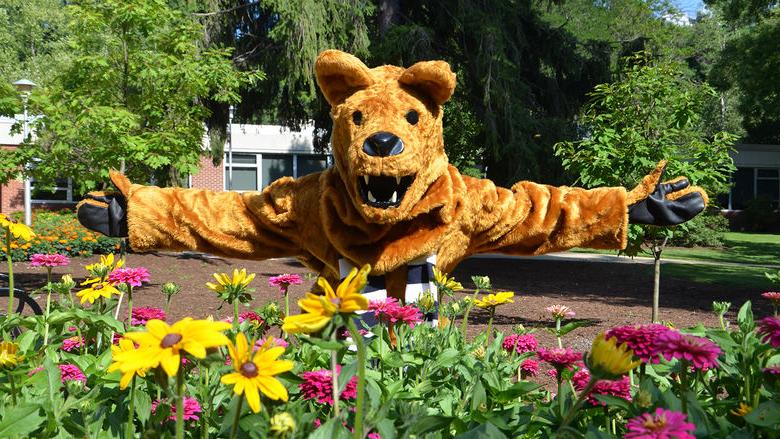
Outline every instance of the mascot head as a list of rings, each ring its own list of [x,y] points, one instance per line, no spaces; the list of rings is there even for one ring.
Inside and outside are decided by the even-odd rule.
[[[456,82],[455,75],[445,61],[418,62],[406,69],[388,65],[370,69],[353,55],[334,50],[320,53],[315,65],[317,83],[330,105],[333,122],[332,145],[336,168],[356,209],[368,222],[390,224],[410,218],[438,180],[447,176],[447,158],[444,151],[442,131],[442,106],[452,95]]]

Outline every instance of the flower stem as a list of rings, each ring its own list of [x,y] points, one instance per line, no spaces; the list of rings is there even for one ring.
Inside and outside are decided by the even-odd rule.
[[[127,327],[129,328],[132,324],[133,299],[132,295],[133,291],[133,286],[128,284],[127,283],[128,289],[128,320]]]
[[[581,393],[573,406],[569,410],[559,427],[558,432],[564,429],[574,418],[577,412],[582,404],[585,400],[588,395],[593,389],[597,385],[598,380],[593,377],[591,377],[588,383]]]
[[[681,380],[680,393],[681,406],[681,410],[683,414],[688,415],[687,408],[687,390],[689,386],[688,383],[688,372],[689,374],[688,362],[685,360],[681,360],[681,365],[682,371],[680,375]]]
[[[348,319],[348,327],[357,348],[357,362],[358,360],[357,374],[358,378],[356,408],[354,424],[354,439],[363,439],[363,414],[364,404],[365,382],[365,374],[366,352],[363,338],[352,319]]]
[[[234,331],[238,332],[239,322],[238,315],[239,317],[238,308],[238,300],[234,300],[233,303],[233,327]]]
[[[383,349],[384,341],[384,335],[385,331],[384,326],[381,322],[378,323],[379,331],[379,364],[380,370],[381,380],[384,381],[384,347]]]
[[[290,316],[289,297],[287,289],[287,288],[284,289],[285,310],[285,317]],[[287,339],[288,338],[286,332],[283,331],[283,338]]]
[[[17,403],[15,381],[15,380],[12,373],[9,370],[9,373],[7,374],[11,390],[12,402],[15,406]]]
[[[558,346],[562,349],[562,339],[560,334],[561,324],[561,320],[560,318],[556,318],[556,337]]]
[[[135,376],[133,376],[131,383],[129,400],[129,404],[128,417],[126,427],[126,432],[125,436],[127,439],[134,438],[135,434],[134,429],[134,416],[135,412],[134,407],[136,380]]]
[[[176,439],[184,439],[184,426],[183,413],[184,409],[183,405],[184,389],[185,384],[184,377],[184,370],[180,364],[177,374],[176,410]]]
[[[400,352],[403,346],[402,339],[402,325],[395,325],[394,327],[396,334],[397,339],[397,343],[396,350]],[[403,383],[404,368],[404,364],[399,367],[399,381]]]
[[[332,350],[330,353],[331,357],[332,385],[333,411],[334,417],[339,418],[340,416],[338,381],[337,358],[337,352]],[[337,340],[338,329],[333,331],[332,338],[333,342]]]
[[[13,313],[14,293],[14,287],[13,264],[11,250],[11,233],[10,228],[6,228],[6,251],[8,271],[9,287],[9,296],[8,309],[7,316],[11,317]]]
[[[495,311],[495,306],[494,306],[490,308],[490,314],[487,331],[487,336],[486,345],[487,347],[490,343],[492,336],[492,327]]]
[[[463,335],[464,340],[466,340],[468,327],[468,320],[470,312],[473,307],[473,303],[477,296],[480,290],[477,288],[473,294],[464,314],[463,320],[462,322],[461,331]]]
[[[47,296],[45,313],[44,318],[44,338],[43,343],[44,347],[48,344],[49,324],[50,307],[52,287],[51,280],[51,274],[52,268],[47,266]]]
[[[236,395],[237,398],[239,398],[238,404],[232,426],[230,438],[233,439],[237,437],[239,427],[239,423],[243,406],[243,402],[244,398],[242,395]]]

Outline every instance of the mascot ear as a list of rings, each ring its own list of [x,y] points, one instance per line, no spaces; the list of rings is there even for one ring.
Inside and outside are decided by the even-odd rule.
[[[443,61],[423,61],[415,64],[406,69],[401,75],[399,79],[400,83],[416,89],[432,99],[437,105],[441,105],[447,101],[451,96],[455,88],[456,82],[456,76],[451,70],[449,64]]]
[[[330,106],[335,106],[341,103],[354,93],[359,90],[369,87],[374,81],[367,66],[353,55],[336,50],[327,50],[320,53],[315,64],[315,73],[317,82]]]

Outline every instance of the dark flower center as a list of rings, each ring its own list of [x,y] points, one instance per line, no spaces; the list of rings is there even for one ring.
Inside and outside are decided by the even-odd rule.
[[[105,285],[99,284],[95,284],[97,285],[94,285],[92,289],[95,290],[99,290],[105,287],[103,286]]]
[[[258,370],[256,365],[252,362],[247,362],[243,364],[242,364],[240,368],[240,371],[242,375],[248,378],[252,378],[257,376],[258,374]]]
[[[177,343],[181,341],[182,337],[182,335],[181,334],[171,333],[172,334],[168,334],[162,339],[160,347],[165,348],[170,348],[177,344]]]

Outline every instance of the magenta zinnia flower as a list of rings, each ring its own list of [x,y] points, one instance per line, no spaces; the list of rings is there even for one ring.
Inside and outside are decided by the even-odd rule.
[[[633,351],[635,356],[645,363],[657,363],[661,360],[656,348],[656,340],[658,336],[672,330],[666,326],[659,324],[649,324],[647,325],[615,327],[607,331],[605,335],[606,340],[615,337],[618,344],[624,343]]]
[[[522,376],[527,376],[534,377],[538,374],[539,370],[539,362],[535,360],[531,359],[525,359],[520,366]]]
[[[582,359],[582,353],[574,351],[569,348],[558,348],[550,349],[540,348],[537,354],[540,359],[550,364],[557,369],[561,369],[572,365]]]
[[[297,274],[281,274],[281,275],[270,277],[268,282],[270,286],[275,286],[279,288],[280,292],[284,294],[288,289],[290,285],[299,285],[303,282],[301,277]]]
[[[368,311],[373,312],[375,317],[383,321],[387,319],[387,314],[391,311],[393,311],[400,307],[400,305],[397,299],[393,297],[388,297],[382,300],[374,300],[370,301],[368,307]]]
[[[315,371],[310,371],[302,373],[303,382],[298,385],[303,395],[304,399],[314,399],[319,403],[325,403],[333,406],[332,370],[323,369]],[[348,400],[355,399],[357,395],[356,389],[357,385],[357,380],[354,375],[347,384],[339,396],[341,400]],[[340,372],[340,366],[337,366],[337,372]]]
[[[595,395],[609,395],[621,398],[631,402],[630,383],[630,378],[624,375],[621,379],[615,380],[599,380],[588,396],[587,400],[590,404],[595,406],[599,405],[606,406],[606,404],[595,398]],[[572,376],[572,382],[576,390],[581,391],[585,388],[590,380],[591,376],[587,369],[581,369]]]
[[[688,417],[685,414],[664,409],[660,407],[656,409],[655,414],[647,413],[634,418],[628,421],[627,426],[628,431],[624,437],[628,439],[695,439],[692,433],[696,428],[694,424],[686,422]]]
[[[194,398],[185,396],[183,399],[183,420],[187,421],[192,420],[200,420],[198,415],[202,410],[198,401]],[[174,403],[170,404],[171,415],[168,418],[168,420],[176,421],[176,407]],[[161,402],[159,399],[152,402],[151,412],[155,413],[158,406]]]
[[[83,338],[79,338],[78,336],[73,336],[63,340],[62,345],[62,350],[68,352],[72,351],[71,350],[80,348],[83,344]]]
[[[385,315],[386,323],[394,325],[400,325],[405,324],[411,327],[422,322],[422,313],[415,305],[407,305],[388,310]]]
[[[717,367],[717,359],[721,351],[718,345],[706,338],[681,333],[677,331],[668,331],[659,335],[656,340],[657,352],[662,355],[668,360],[675,358],[682,359],[688,361],[693,369],[704,370]]]
[[[51,267],[64,266],[68,265],[70,261],[68,257],[64,255],[60,254],[39,254],[33,254],[30,259],[30,265],[36,267]]]
[[[134,287],[142,286],[142,282],[150,282],[150,273],[145,267],[138,267],[136,268],[119,268],[111,272],[108,277],[109,282],[115,285],[121,283],[125,283]]]
[[[60,364],[58,366],[61,372],[61,381],[63,384],[69,381],[76,381],[85,382],[87,381],[86,377],[80,369],[76,365],[70,364]]]
[[[772,347],[776,348],[780,347],[780,318],[772,316],[766,317],[760,320],[758,324],[758,333],[763,335],[762,340],[769,342]]]
[[[512,334],[505,337],[502,343],[503,349],[511,353],[513,348],[517,354],[521,353],[535,351],[538,346],[538,342],[533,334]]]
[[[763,372],[768,374],[772,376],[780,376],[780,364],[774,364],[776,365],[767,366],[767,367],[763,369]]]
[[[132,315],[131,324],[135,326],[141,326],[146,324],[150,320],[155,319],[165,321],[166,319],[166,315],[163,309],[152,307],[142,307],[138,308],[133,308]]]

